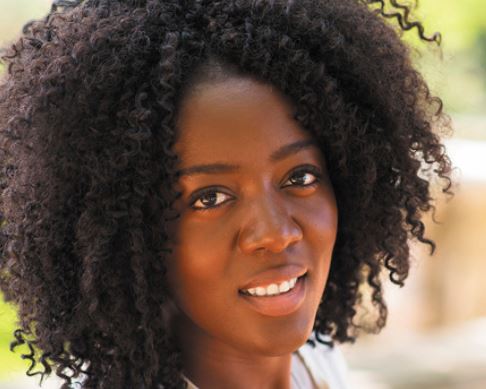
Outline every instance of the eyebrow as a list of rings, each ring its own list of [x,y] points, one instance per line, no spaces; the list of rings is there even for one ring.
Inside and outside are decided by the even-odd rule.
[[[240,170],[241,166],[237,165],[218,162],[217,163],[197,165],[179,170],[179,176],[193,176],[199,174],[218,174],[234,172]],[[295,142],[281,147],[271,154],[269,160],[271,162],[276,162],[282,160],[303,150],[318,146],[317,142],[312,139],[308,139]]]

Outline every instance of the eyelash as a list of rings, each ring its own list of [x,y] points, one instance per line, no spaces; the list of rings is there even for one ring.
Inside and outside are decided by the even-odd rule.
[[[315,176],[315,180],[309,184],[301,185],[298,184],[294,185],[288,185],[284,187],[295,186],[303,188],[313,187],[317,185],[321,180],[322,176],[320,169],[314,166],[309,165],[299,167],[295,170],[292,173],[287,181],[295,177],[301,177],[304,175],[309,173]],[[194,194],[191,198],[190,203],[191,207],[196,211],[201,212],[205,212],[210,211],[223,205],[228,201],[225,201],[217,205],[213,206],[207,206],[204,208],[198,207],[194,207],[194,204],[206,195],[216,193],[225,193],[212,188],[208,188],[200,191]]]

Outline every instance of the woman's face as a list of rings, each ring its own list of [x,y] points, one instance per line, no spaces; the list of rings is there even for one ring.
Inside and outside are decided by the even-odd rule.
[[[174,148],[181,159],[179,189],[183,193],[176,206],[181,215],[173,227],[174,254],[167,266],[169,286],[185,327],[204,344],[215,343],[246,354],[279,355],[293,351],[303,344],[310,334],[327,279],[337,228],[337,209],[332,187],[327,175],[324,157],[310,135],[294,120],[290,103],[275,89],[248,79],[234,78],[221,83],[203,86],[187,98],[182,105],[178,124],[179,138]],[[280,295],[250,296],[242,291],[251,287],[253,293],[276,293],[276,285]],[[285,292],[293,284],[284,282],[303,275],[292,289]]]

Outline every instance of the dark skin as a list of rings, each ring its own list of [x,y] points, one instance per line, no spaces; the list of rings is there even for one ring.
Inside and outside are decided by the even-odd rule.
[[[220,163],[240,166],[215,172],[183,175],[179,182],[182,195],[177,204],[181,216],[174,226],[174,254],[168,266],[169,287],[178,310],[173,320],[175,334],[183,355],[184,374],[201,389],[237,388],[290,389],[291,356],[311,334],[317,309],[326,285],[337,228],[337,209],[332,187],[328,178],[324,157],[310,135],[292,118],[292,105],[281,93],[271,87],[249,79],[233,78],[220,83],[201,85],[185,98],[181,108],[178,124],[179,137],[175,148],[182,161],[180,168],[184,170],[198,165]],[[296,311],[282,316],[267,316],[252,309],[239,292],[239,288],[260,272],[294,263],[306,269],[305,298]],[[307,145],[285,150],[283,146],[306,141]],[[211,188],[211,193],[197,194],[202,188]]]

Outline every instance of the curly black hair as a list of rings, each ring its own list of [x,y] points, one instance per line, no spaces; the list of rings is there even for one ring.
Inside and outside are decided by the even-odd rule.
[[[411,19],[411,8],[394,0],[120,0],[58,1],[45,18],[27,23],[20,38],[2,52],[6,71],[0,90],[1,210],[1,239],[0,286],[6,300],[17,304],[20,318],[11,349],[23,343],[30,348],[28,375],[50,375],[54,367],[65,388],[84,376],[84,388],[184,388],[180,350],[166,329],[166,317],[160,307],[167,303],[169,290],[163,281],[170,237],[167,222],[179,216],[172,206],[180,194],[174,188],[179,176],[175,151],[176,123],[181,100],[195,85],[234,76],[248,76],[274,86],[293,101],[296,119],[317,141],[324,152],[339,211],[338,233],[326,290],[313,327],[318,341],[325,342],[323,334],[338,342],[354,341],[361,326],[353,321],[363,298],[360,287],[369,284],[377,314],[376,332],[385,325],[387,311],[382,292],[380,273],[388,270],[391,281],[402,286],[409,272],[409,239],[415,239],[434,248],[434,242],[425,237],[422,215],[433,209],[432,180],[439,179],[443,191],[451,194],[450,163],[438,132],[451,130],[448,117],[443,111],[441,98],[433,96],[411,59],[411,50],[402,40],[402,33],[413,28],[423,40],[440,42],[440,35],[426,36],[422,24]],[[40,362],[44,371],[33,371]]]

